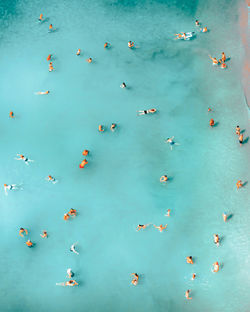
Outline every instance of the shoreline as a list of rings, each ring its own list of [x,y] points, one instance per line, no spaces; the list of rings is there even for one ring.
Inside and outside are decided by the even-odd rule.
[[[248,12],[250,5],[250,0],[245,0],[243,4],[241,5],[240,10],[240,21],[239,21],[241,40],[243,45],[244,51],[244,56],[243,54],[244,59],[242,65],[242,85],[247,107],[250,109],[250,91],[248,85],[248,80],[250,69],[250,65],[248,57],[249,56],[248,37]]]

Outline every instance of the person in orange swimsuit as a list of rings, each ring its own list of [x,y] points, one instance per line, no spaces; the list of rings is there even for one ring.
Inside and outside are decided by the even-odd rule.
[[[244,187],[243,186],[242,180],[238,180],[236,184],[237,189]]]
[[[86,61],[89,63],[93,62],[92,61],[92,58],[88,58]]]
[[[99,125],[98,128],[99,132],[104,132],[104,129],[102,125]]]
[[[43,14],[40,14],[40,16],[38,20],[41,22],[43,19]]]
[[[207,26],[203,28],[200,28],[200,31],[204,33],[208,31]]]
[[[186,262],[189,264],[193,264],[193,261],[192,256],[188,256],[187,258],[186,256]]]
[[[111,45],[109,44],[111,43],[105,42],[104,47],[104,49],[106,49],[110,48]]]
[[[133,48],[135,45],[135,43],[131,41],[128,42],[128,47],[131,48]]]
[[[76,55],[79,56],[80,56],[81,50],[82,49],[78,49]]]
[[[213,272],[215,273],[219,271],[219,264],[220,263],[216,262],[214,263],[213,264]]]
[[[82,153],[83,156],[87,156],[89,153],[89,151],[88,150],[84,150]]]
[[[138,283],[139,277],[137,273],[133,273],[130,275],[134,277],[134,278],[131,282],[135,287]]]
[[[214,58],[209,55],[209,56],[213,63],[213,65],[218,65],[218,61],[214,56]]]
[[[11,118],[14,118],[14,114],[12,110],[9,114],[10,119]]]
[[[64,214],[64,220],[67,221],[70,217],[68,213]]]
[[[44,233],[39,235],[43,238],[47,238],[48,236],[47,231],[43,231],[43,232]]]
[[[21,237],[24,237],[23,233],[24,234],[28,235],[28,233],[27,229],[21,228],[20,227],[19,234]]]
[[[208,112],[211,112],[212,110],[209,106],[208,108]]]
[[[214,120],[215,119],[210,119],[210,122],[209,123],[211,127],[213,127],[215,123]]]
[[[165,229],[167,228],[167,223],[164,227],[162,224],[159,226],[154,225],[155,229],[156,228],[161,232]]]
[[[53,27],[51,23],[49,26],[49,32],[52,32],[53,31]]]
[[[32,246],[33,248],[33,244],[29,239],[26,243],[27,246],[31,248]]]
[[[239,136],[239,142],[241,146],[243,143],[243,135],[242,132]]]
[[[193,297],[189,297],[189,295],[191,291],[192,290],[187,290],[185,293],[185,295],[186,299],[191,300],[192,298]]]
[[[84,168],[87,163],[88,165],[88,161],[85,159],[84,159],[79,166],[79,168],[83,169]]]
[[[162,183],[167,181],[168,179],[167,175],[163,175],[162,177],[161,175],[160,182]]]
[[[52,55],[50,53],[47,58],[47,61],[50,61],[52,57]]]
[[[75,217],[76,215],[76,209],[71,208],[69,212],[68,213],[70,216]]]

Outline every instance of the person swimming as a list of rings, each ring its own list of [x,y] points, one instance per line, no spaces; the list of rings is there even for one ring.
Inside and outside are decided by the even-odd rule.
[[[69,280],[71,281],[67,281],[65,284],[65,286],[75,286],[79,284],[74,280]]]
[[[35,93],[37,95],[46,95],[50,93],[50,91],[40,91]]]
[[[53,177],[50,175],[45,179],[48,181],[54,184],[55,184],[59,181],[57,180]]]
[[[142,229],[147,229],[145,228],[149,226],[149,224],[143,225],[141,225],[139,224],[136,228],[137,231],[140,231]]]
[[[207,26],[203,28],[200,28],[200,31],[204,33],[208,31]]]
[[[191,279],[192,280],[194,280],[196,278],[196,274],[194,272]]]
[[[161,232],[165,229],[167,228],[167,223],[164,227],[162,224],[159,226],[154,225],[155,229],[156,228]]]
[[[50,53],[47,58],[47,61],[50,61],[52,57],[52,55]]]
[[[21,228],[20,227],[19,234],[21,237],[24,237],[23,233],[24,234],[28,235],[28,233],[27,229]]]
[[[120,86],[122,88],[126,88],[126,85],[124,81]]]
[[[198,20],[196,20],[195,23],[196,26],[200,26],[200,24]]]
[[[212,110],[209,106],[208,108],[208,112],[211,112]]]
[[[220,238],[219,238],[218,234],[213,234],[214,243],[218,246],[217,247],[219,246],[219,242]]]
[[[71,268],[68,268],[67,271],[67,276],[65,277],[70,278],[71,278],[75,275]]]
[[[236,135],[238,135],[239,137],[241,130],[240,128],[237,124],[236,131]]]
[[[40,14],[40,16],[38,20],[41,22],[43,21],[43,14]]]
[[[226,213],[224,213],[222,214],[224,222],[226,222],[228,217]]]
[[[75,245],[76,247],[77,243],[75,243],[70,247],[70,251],[78,255],[80,254],[75,250]]]
[[[102,125],[99,125],[98,128],[99,133],[100,132],[104,132],[104,129]]]
[[[113,133],[114,132],[117,126],[115,123],[112,123],[111,127],[110,125],[110,129]]]
[[[186,262],[189,264],[193,264],[193,260],[192,256],[188,256],[187,258],[186,256]]]
[[[23,155],[22,154],[18,154],[16,155],[20,157],[14,159],[19,160],[23,160],[26,165],[29,165],[29,162],[34,162],[34,160],[29,159]]]
[[[9,114],[10,119],[11,118],[14,118],[14,114],[12,110]]]
[[[82,49],[78,49],[76,53],[77,56],[80,56],[81,50]]]
[[[76,215],[76,211],[77,213],[76,209],[71,208],[69,212],[68,213],[70,216],[75,217]]]
[[[242,180],[238,180],[236,184],[237,189],[244,187],[243,186]]]
[[[50,62],[49,67],[49,72],[55,71],[54,70],[54,68],[52,62]]]
[[[16,184],[12,184],[8,185],[9,184],[4,184],[4,187],[5,195],[8,195],[8,191],[15,190],[21,189],[19,188],[21,187]]]
[[[166,214],[163,216],[170,217],[170,211],[172,210],[168,209]]]
[[[166,182],[168,179],[167,175],[163,175],[162,177],[161,175],[160,182],[162,183]]]
[[[138,283],[139,277],[137,273],[133,273],[130,275],[134,277],[131,282],[135,287]]]
[[[43,231],[43,232],[44,233],[39,235],[43,238],[48,238],[48,236],[47,231]]]
[[[157,110],[153,108],[154,109],[142,110],[137,111],[138,115],[142,115],[151,114],[155,113]]]
[[[128,47],[130,48],[134,48],[135,47],[135,43],[131,41],[128,42]]]
[[[65,213],[63,219],[66,221],[68,221],[70,217],[71,216],[67,213]]]
[[[170,137],[172,138],[166,138],[168,139],[164,141],[167,143],[169,143],[170,147],[171,151],[172,150],[174,145],[180,145],[180,144],[174,141],[174,136]]]
[[[49,31],[48,32],[50,33],[54,31],[53,28],[52,24],[50,24],[49,27]]]
[[[243,143],[243,135],[242,132],[239,136],[239,142],[241,146]]]
[[[86,61],[89,63],[92,63],[92,58],[88,58]]]
[[[189,295],[191,291],[192,290],[187,290],[185,293],[185,295],[186,299],[191,300],[192,298],[193,297],[189,297]]]
[[[107,42],[105,42],[104,47],[104,49],[107,49],[111,47],[111,44]]]
[[[213,58],[210,54],[209,57],[212,61],[214,66],[215,65],[218,65],[218,61],[214,56]]]
[[[87,156],[89,153],[89,151],[88,150],[84,150],[82,153],[83,156]]]

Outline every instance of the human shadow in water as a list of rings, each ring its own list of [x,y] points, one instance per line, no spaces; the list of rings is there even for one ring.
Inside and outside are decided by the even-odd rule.
[[[213,127],[217,127],[219,124],[219,122],[215,122]]]
[[[248,142],[249,138],[250,137],[248,137],[244,139],[242,143],[242,144],[246,144]]]
[[[247,130],[243,129],[240,131],[240,134],[246,133],[244,132]]]
[[[245,187],[248,183],[248,181],[245,181],[242,185],[242,187]]]
[[[233,219],[232,218],[234,215],[232,213],[227,216],[227,220]]]

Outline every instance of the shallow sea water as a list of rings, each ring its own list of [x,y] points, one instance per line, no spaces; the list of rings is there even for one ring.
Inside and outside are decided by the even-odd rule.
[[[1,217],[0,264],[2,281],[0,285],[1,311],[149,311],[246,312],[250,310],[248,290],[250,286],[249,265],[249,184],[237,192],[235,184],[238,179],[247,181],[249,173],[249,142],[240,147],[234,134],[237,123],[249,135],[249,115],[241,84],[241,71],[244,55],[240,37],[239,20],[239,7],[242,1],[190,1],[47,1],[0,1],[1,32],[0,117],[0,184],[23,183],[23,190],[10,192],[6,197],[2,187],[0,193]],[[211,30],[207,34],[198,33],[194,39],[186,42],[172,39],[174,33],[184,31],[197,31],[194,22],[197,18]],[[227,71],[212,67],[208,54],[219,57],[223,50],[230,58]],[[69,266],[76,273],[75,278],[79,283],[78,287],[58,287],[56,283],[66,281],[66,271]],[[140,232],[135,231],[137,224],[168,224],[167,232],[160,233],[152,227]],[[20,226],[28,229],[30,239],[37,244],[33,249],[28,249],[18,233]],[[78,210],[78,217],[68,222],[63,221],[63,215],[72,207]],[[29,166],[14,159],[18,152],[36,161]],[[81,154],[84,149],[89,149],[88,165],[82,171],[78,167],[83,158]],[[172,152],[163,140],[173,135],[179,144]],[[156,107],[157,114],[137,117],[136,111]],[[46,56],[53,53],[55,71],[49,74]],[[218,274],[211,274],[211,265],[218,260],[223,266]],[[140,279],[137,288],[130,284],[132,272],[138,272]],[[213,233],[218,233],[223,239],[218,249],[213,243]],[[158,180],[163,173],[172,178],[166,185],[161,185]],[[69,252],[70,245],[78,241],[79,256]],[[41,12],[50,19],[41,25],[36,21]],[[134,40],[139,48],[131,51],[126,47],[129,40]],[[50,174],[60,182],[53,185],[44,180]],[[49,96],[35,96],[35,91],[51,90]],[[225,224],[222,219],[224,211],[234,216]],[[196,262],[193,266],[186,264],[185,259],[191,254]],[[184,296],[186,289],[191,289],[193,300],[187,301]],[[50,237],[43,241],[39,235],[46,228]],[[208,126],[211,117],[219,124],[213,130]],[[118,124],[117,132],[112,133],[108,128],[114,122]],[[104,133],[97,132],[99,123],[107,127]],[[48,34],[49,22],[58,30]],[[106,40],[113,46],[108,50],[102,49]],[[15,120],[8,119],[9,111],[15,111]],[[166,210],[171,208],[171,218],[164,217]],[[128,89],[118,88],[123,81],[127,83]],[[91,56],[94,61],[91,65],[84,60]],[[75,54],[79,47],[83,51],[79,58]],[[196,281],[190,281],[193,272],[197,274]],[[212,114],[207,112],[209,105],[213,110]]]

